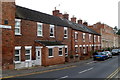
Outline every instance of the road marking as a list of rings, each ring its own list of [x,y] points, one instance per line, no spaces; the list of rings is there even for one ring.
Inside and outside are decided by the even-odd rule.
[[[60,78],[64,79],[62,78],[67,78],[69,76],[65,76]]]
[[[0,78],[0,79],[4,79],[17,77],[26,76],[37,74],[47,73],[48,72],[57,71],[65,69],[73,68],[74,67],[78,67],[76,66],[69,66],[67,67],[61,68],[49,70],[38,72],[29,73],[17,75],[4,77]]]
[[[89,71],[93,69],[93,67],[88,69],[87,69],[80,72],[79,73],[79,74]]]
[[[91,64],[97,61],[93,61],[86,64]]]
[[[120,67],[118,68],[111,74],[107,77],[108,78],[104,80],[109,80],[115,76],[120,70]]]
[[[65,76],[58,79],[54,79],[57,80],[64,79],[68,77],[69,76]]]

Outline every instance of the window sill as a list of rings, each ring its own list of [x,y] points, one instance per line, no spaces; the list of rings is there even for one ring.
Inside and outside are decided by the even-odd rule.
[[[21,36],[23,34],[15,34],[15,36]]]
[[[48,56],[48,58],[53,58],[55,56]]]
[[[68,39],[68,37],[64,37],[64,39]]]
[[[43,35],[37,35],[37,37],[43,37]]]
[[[27,62],[32,61],[30,60],[24,60]]]
[[[20,64],[22,62],[20,61],[14,61],[15,64]]]
[[[55,38],[55,36],[50,36],[50,38]]]
[[[62,56],[64,55],[60,55],[58,56]]]

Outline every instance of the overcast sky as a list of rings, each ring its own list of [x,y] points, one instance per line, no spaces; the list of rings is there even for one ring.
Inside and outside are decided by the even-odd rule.
[[[16,4],[21,6],[29,8],[35,10],[45,13],[50,14],[52,14],[52,10],[56,9],[55,8],[55,7],[63,13],[67,12],[70,16],[70,18],[74,15],[78,19],[82,19],[83,21],[87,21],[89,25],[90,24],[91,25],[97,22],[101,22],[106,24],[112,27],[117,26],[118,26],[118,4],[119,0],[16,0]]]

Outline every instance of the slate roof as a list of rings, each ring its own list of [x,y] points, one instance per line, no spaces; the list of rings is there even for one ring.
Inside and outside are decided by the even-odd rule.
[[[40,12],[26,8],[22,7],[16,5],[16,13],[15,17],[19,19],[29,20],[43,23],[55,25],[60,26],[64,26],[69,27],[69,25],[64,22],[61,18],[55,16]]]
[[[84,32],[91,33],[92,34],[99,35],[101,34],[99,34],[95,31],[86,26],[82,24],[78,24],[70,21],[66,19],[63,20],[68,23],[72,29],[77,30]]]
[[[41,44],[45,46],[57,46],[66,45],[61,43],[63,42],[57,41],[46,41],[36,40],[36,42]]]
[[[69,25],[72,29],[82,31],[82,32],[86,32],[86,30],[79,26],[79,24],[73,22],[66,19],[64,19],[65,22],[69,24]]]
[[[101,34],[99,34],[95,31],[86,26],[82,24],[78,24],[70,21],[66,19],[62,19],[56,16],[51,15],[44,13],[33,10],[27,8],[21,7],[16,5],[16,13],[15,17],[18,19],[30,20],[31,21],[39,22],[47,24],[50,24],[63,27],[69,27],[75,30],[79,30],[80,31],[89,33],[99,35]]]

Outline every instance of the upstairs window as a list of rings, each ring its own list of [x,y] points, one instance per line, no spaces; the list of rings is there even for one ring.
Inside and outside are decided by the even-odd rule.
[[[84,32],[83,34],[83,42],[85,42],[85,38],[86,34]]]
[[[98,36],[98,42],[100,42],[100,36]]]
[[[50,25],[50,37],[54,37],[54,25]]]
[[[15,35],[21,35],[21,20],[19,19],[15,19]]]
[[[37,36],[42,36],[43,32],[42,27],[42,23],[37,23]]]
[[[75,42],[79,41],[78,40],[78,32],[75,32]]]
[[[66,27],[64,27],[64,38],[68,38],[68,28]]]
[[[96,35],[94,35],[94,42],[96,42]]]
[[[92,36],[93,35],[89,34],[89,42],[91,42]]]

